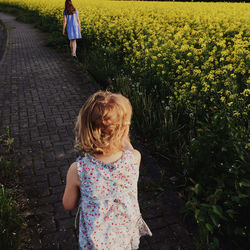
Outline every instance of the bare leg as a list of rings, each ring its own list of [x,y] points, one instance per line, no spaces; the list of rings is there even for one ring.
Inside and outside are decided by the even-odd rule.
[[[70,45],[72,57],[73,56],[77,55],[76,54],[76,39],[72,40],[70,40]]]
[[[70,45],[71,53],[72,55],[72,49],[73,45],[72,47],[72,41],[74,40],[70,40]]]
[[[73,45],[73,55],[76,55],[76,52],[77,44],[76,40],[74,40]]]

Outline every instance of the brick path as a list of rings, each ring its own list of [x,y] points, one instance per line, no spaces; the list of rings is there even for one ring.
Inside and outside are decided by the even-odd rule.
[[[32,231],[31,249],[77,249],[77,237],[74,228],[74,216],[77,211],[69,212],[64,211],[61,201],[65,183],[65,176],[69,166],[77,156],[73,149],[74,136],[73,131],[75,120],[78,112],[85,99],[98,88],[96,84],[92,83],[89,78],[74,67],[74,63],[70,57],[44,46],[45,34],[40,32],[31,25],[17,22],[14,17],[0,12],[0,19],[6,24],[8,36],[5,52],[0,60],[0,119],[1,129],[9,125],[11,129],[11,136],[15,138],[14,148],[16,153],[20,154],[24,177],[23,181],[25,190],[31,207],[31,214],[29,218],[29,227]],[[146,154],[143,154],[143,162],[139,184],[139,199],[143,216],[153,233],[153,237],[142,237],[140,248],[144,250],[151,249],[156,250],[179,249],[194,249],[189,233],[182,225],[178,216],[177,209],[181,204],[176,197],[175,193],[168,191],[160,193],[150,186],[154,182],[158,182],[160,177],[157,171],[151,171],[157,163]]]

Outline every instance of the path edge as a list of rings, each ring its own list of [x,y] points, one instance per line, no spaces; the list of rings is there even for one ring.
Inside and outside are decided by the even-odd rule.
[[[1,33],[0,40],[0,64],[1,66],[5,57],[6,51],[6,47],[8,42],[8,38],[9,36],[8,31],[4,22],[0,19],[0,35]]]

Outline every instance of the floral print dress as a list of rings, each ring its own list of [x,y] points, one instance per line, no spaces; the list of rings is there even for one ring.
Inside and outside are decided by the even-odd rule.
[[[120,159],[112,163],[107,164],[94,158],[90,155],[86,157],[77,160],[78,168],[78,173],[81,181],[80,192],[81,193],[80,206],[79,237],[79,248],[83,250],[123,250],[138,249],[140,236],[147,235],[152,235],[150,230],[142,218],[140,212],[137,196],[137,185],[139,174],[139,167],[131,151],[125,150]]]

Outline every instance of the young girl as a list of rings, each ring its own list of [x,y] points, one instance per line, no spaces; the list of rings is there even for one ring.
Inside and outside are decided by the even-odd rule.
[[[68,39],[70,40],[70,44],[71,52],[72,56],[76,58],[76,50],[77,46],[76,39],[78,39],[82,38],[81,33],[81,26],[79,18],[79,13],[75,8],[70,0],[66,0],[65,3],[65,9],[63,13],[64,18],[63,27],[63,35],[65,35],[65,29],[67,24],[67,29]]]
[[[132,108],[129,100],[120,94],[116,94],[106,91],[99,91],[91,96],[86,102],[81,109],[78,116],[75,129],[77,142],[81,148],[88,156],[79,159],[70,166],[67,175],[66,186],[63,198],[63,205],[66,210],[71,210],[76,207],[80,195],[79,248],[84,249],[95,250],[99,249],[110,250],[138,249],[140,236],[148,234],[152,235],[148,227],[141,216],[137,196],[137,186],[141,156],[139,152],[132,147],[128,136],[132,112]]]

